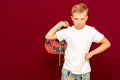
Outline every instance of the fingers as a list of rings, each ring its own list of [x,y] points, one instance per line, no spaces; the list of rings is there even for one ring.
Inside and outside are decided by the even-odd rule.
[[[88,60],[93,56],[91,53],[87,53],[85,56],[85,59]]]
[[[60,21],[59,23],[60,25],[65,27],[69,26],[69,22],[67,21]]]
[[[69,26],[69,22],[67,21],[63,21],[65,24]]]

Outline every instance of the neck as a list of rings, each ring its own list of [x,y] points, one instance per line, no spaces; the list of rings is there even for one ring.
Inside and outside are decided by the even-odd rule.
[[[80,27],[78,27],[74,25],[75,27],[75,29],[80,30],[84,28],[86,26],[84,25]]]

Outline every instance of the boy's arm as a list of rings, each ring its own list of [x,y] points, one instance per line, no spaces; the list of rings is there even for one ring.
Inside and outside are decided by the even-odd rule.
[[[56,32],[60,29],[61,29],[62,26],[67,27],[69,25],[67,21],[60,21],[60,22],[56,24],[53,28],[51,28],[45,36],[45,38],[50,40],[53,39],[57,39],[56,34]]]
[[[95,49],[90,52],[86,54],[85,58],[88,60],[94,55],[98,54],[104,51],[110,47],[111,45],[108,39],[104,37],[101,41],[101,43],[100,41],[101,45]]]

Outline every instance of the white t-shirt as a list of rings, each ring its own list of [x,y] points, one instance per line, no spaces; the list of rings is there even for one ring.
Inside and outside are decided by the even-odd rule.
[[[105,36],[102,34],[93,27],[91,26],[85,25],[85,27],[83,29],[79,30],[74,27],[75,26],[69,27],[66,29],[60,30],[55,34],[57,34],[57,38],[59,41],[64,40],[66,41],[67,45],[67,47],[65,53],[65,59],[64,63],[63,68],[71,71],[72,73],[77,74],[83,74],[91,71],[91,69],[89,61],[85,59],[85,54],[89,52],[92,42],[94,42],[99,43],[102,39]]]

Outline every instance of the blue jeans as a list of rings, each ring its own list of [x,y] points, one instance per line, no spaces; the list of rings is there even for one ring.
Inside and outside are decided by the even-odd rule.
[[[61,80],[90,80],[90,72],[83,74],[72,74],[69,70],[63,69],[62,68],[62,73]]]

